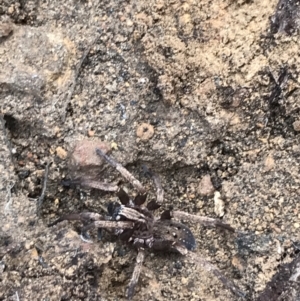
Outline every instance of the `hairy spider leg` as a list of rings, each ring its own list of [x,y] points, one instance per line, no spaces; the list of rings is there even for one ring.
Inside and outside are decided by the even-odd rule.
[[[164,190],[163,190],[160,178],[145,165],[143,165],[143,168],[146,173],[151,176],[153,181],[156,188],[156,194],[157,198],[156,199],[156,203],[161,206],[163,202],[164,196]]]
[[[103,216],[99,214],[91,212],[85,212],[81,213],[71,214],[65,215],[63,216],[48,225],[50,227],[56,225],[56,224],[65,220],[71,221],[72,220],[79,220],[83,222],[93,221],[88,224],[82,228],[81,233],[81,238],[82,240],[87,242],[90,238],[87,232],[89,230],[92,228],[105,229],[132,229],[134,226],[134,222],[128,221],[110,221],[104,220]]]
[[[97,155],[98,155],[103,158],[112,166],[129,182],[137,189],[140,194],[145,194],[146,190],[145,189],[139,180],[138,180],[126,169],[119,163],[107,155],[100,149],[97,148],[96,151]]]
[[[156,200],[157,204],[162,205],[164,197],[164,191],[162,187],[161,181],[160,179],[155,173],[151,172],[152,177],[155,185],[156,187],[156,196],[157,196]]]
[[[105,191],[115,192],[119,190],[117,183],[109,183],[101,182],[87,178],[81,177],[80,178],[76,178],[71,180],[70,179],[62,181],[62,185],[69,187],[70,187],[78,185],[83,186],[89,188],[93,188]]]
[[[103,216],[97,213],[91,212],[85,212],[81,213],[73,213],[64,215],[59,218],[55,221],[49,224],[48,226],[51,227],[65,220],[71,221],[74,220],[79,220],[83,222],[99,220],[103,220]]]
[[[190,222],[200,223],[204,225],[213,227],[217,227],[228,230],[228,231],[235,232],[235,229],[229,225],[225,223],[224,224],[221,220],[207,217],[195,215],[180,211],[170,211],[171,218],[172,217],[176,219],[184,219]]]
[[[134,294],[134,291],[138,281],[142,269],[143,261],[144,263],[145,254],[144,249],[140,248],[137,255],[136,260],[135,266],[133,271],[132,276],[128,285],[126,289],[126,293],[125,294],[129,301],[130,300],[131,300]]]
[[[203,224],[207,226],[218,227],[234,232],[236,230],[229,225],[217,219],[209,218],[207,217],[194,215],[180,211],[175,211],[171,210],[165,212],[169,212],[170,216],[176,219],[186,219],[190,221]],[[143,167],[147,169],[147,173],[150,174],[153,180],[156,187],[157,200],[157,204],[161,205],[163,202],[163,196],[164,192],[161,183],[160,178],[154,173],[146,167]]]
[[[117,184],[115,183],[109,183],[99,182],[94,180],[88,179],[83,179],[80,181],[80,185],[90,188],[93,188],[105,191],[115,192],[119,190],[119,188]]]
[[[82,230],[84,232],[85,232],[93,228],[110,229],[130,229],[134,228],[134,222],[128,221],[109,221],[101,220],[99,221],[95,221],[85,226]]]

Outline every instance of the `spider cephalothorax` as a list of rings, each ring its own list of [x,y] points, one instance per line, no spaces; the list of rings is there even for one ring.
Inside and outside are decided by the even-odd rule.
[[[235,284],[224,276],[219,269],[201,257],[192,252],[196,247],[196,242],[193,234],[187,226],[176,220],[188,220],[191,222],[197,222],[209,226],[222,228],[234,232],[233,228],[219,220],[211,218],[190,214],[180,211],[166,210],[158,217],[154,216],[154,211],[162,206],[163,200],[163,191],[160,180],[156,175],[148,171],[152,178],[156,187],[156,199],[146,203],[147,196],[146,192],[142,184],[126,169],[120,164],[104,153],[100,149],[96,149],[96,153],[122,174],[122,176],[130,182],[138,192],[137,196],[132,200],[122,188],[120,189],[114,184],[101,183],[87,178],[74,180],[75,183],[79,183],[83,186],[109,191],[116,191],[120,202],[109,205],[108,210],[109,216],[103,216],[97,213],[87,212],[65,215],[49,225],[51,226],[63,220],[80,220],[87,224],[82,228],[82,237],[86,236],[88,230],[95,227],[99,229],[108,231],[116,236],[122,241],[134,247],[138,252],[134,269],[132,276],[126,291],[126,296],[131,299],[140,274],[145,255],[145,250],[149,249],[155,251],[175,251],[190,258],[197,264],[211,272],[228,288],[236,295],[243,297],[244,295]]]
[[[111,220],[118,221],[133,221],[135,226],[131,229],[117,229],[116,232],[120,239],[131,244],[136,248],[152,249],[156,251],[167,250],[177,250],[176,246],[181,245],[188,250],[194,250],[196,247],[196,241],[190,229],[185,225],[172,220],[171,210],[165,210],[157,219],[152,212],[162,206],[155,201],[149,202],[146,206],[142,206],[145,204],[147,195],[145,194],[138,194],[133,201],[129,197],[123,189],[120,189],[117,194],[120,200],[122,205],[116,205],[115,203],[113,210],[109,209],[111,216]]]

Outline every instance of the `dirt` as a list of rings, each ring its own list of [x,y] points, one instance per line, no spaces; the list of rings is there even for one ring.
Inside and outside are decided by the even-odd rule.
[[[111,150],[111,154],[146,185],[153,199],[155,190],[142,168],[144,163],[160,176],[165,192],[165,205],[191,213],[222,219],[237,230],[235,234],[190,224],[197,241],[197,254],[214,264],[246,293],[246,300],[299,300],[300,291],[297,287],[300,219],[299,186],[299,115],[300,101],[299,16],[298,1],[189,0],[81,1],[25,1],[3,0],[0,4],[0,85],[2,129],[0,133],[1,202],[0,259],[0,300],[125,300],[124,293],[133,269],[136,252],[105,237],[99,241],[94,232],[92,245],[80,240],[80,223],[63,222],[53,227],[46,226],[60,216],[69,212],[94,211],[104,214],[108,203],[116,200],[115,194],[62,186],[60,181],[74,174],[69,157],[80,141],[103,141]],[[134,300],[239,300],[212,275],[177,254],[153,254],[148,251]],[[121,179],[117,172],[101,164],[98,177],[114,183]],[[203,179],[209,179],[211,193],[203,195]],[[41,200],[46,166],[50,162],[45,193]],[[131,192],[131,186],[121,182]]]

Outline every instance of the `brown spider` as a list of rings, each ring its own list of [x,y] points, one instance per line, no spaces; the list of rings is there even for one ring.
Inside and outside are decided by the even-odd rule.
[[[52,226],[64,220],[79,220],[90,223],[83,227],[82,232],[83,239],[89,229],[93,228],[104,229],[115,235],[121,240],[133,246],[138,252],[133,273],[126,290],[126,296],[129,300],[133,297],[135,288],[138,281],[145,255],[145,249],[149,249],[155,251],[176,251],[182,255],[190,257],[196,263],[215,275],[222,283],[236,295],[240,297],[245,297],[244,293],[230,280],[225,277],[218,268],[199,256],[192,252],[196,247],[196,242],[193,234],[189,228],[182,223],[174,221],[174,219],[183,219],[203,224],[208,226],[219,227],[234,232],[234,229],[230,226],[217,219],[189,214],[181,211],[165,210],[160,217],[155,217],[152,212],[157,209],[162,205],[163,199],[163,190],[159,178],[154,174],[148,170],[154,181],[156,188],[157,201],[151,201],[145,205],[147,195],[144,187],[131,173],[120,164],[110,157],[103,153],[101,149],[96,149],[96,153],[121,173],[121,175],[133,185],[139,193],[132,201],[125,191],[113,184],[101,183],[93,180],[85,179],[80,179],[76,182],[84,186],[109,191],[116,191],[121,204],[111,204],[108,209],[110,216],[103,216],[99,214],[91,212],[64,215],[49,225]]]

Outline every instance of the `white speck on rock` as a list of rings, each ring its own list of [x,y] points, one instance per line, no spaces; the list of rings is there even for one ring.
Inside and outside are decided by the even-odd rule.
[[[224,201],[222,200],[220,192],[216,191],[214,194],[214,211],[216,215],[220,217],[224,216]]]

